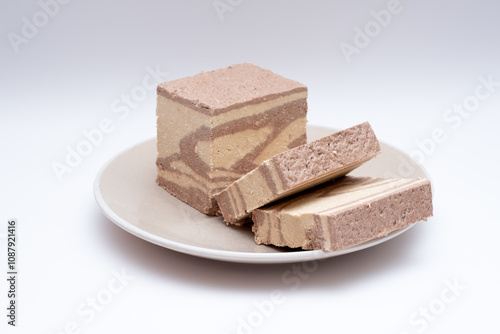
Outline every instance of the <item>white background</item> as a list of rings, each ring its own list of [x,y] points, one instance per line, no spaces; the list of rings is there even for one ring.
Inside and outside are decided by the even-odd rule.
[[[3,1],[0,7],[1,28],[0,97],[0,204],[1,264],[6,262],[6,222],[17,217],[19,246],[18,327],[6,325],[7,286],[4,278],[0,279],[0,333],[235,333],[239,332],[270,333],[417,333],[494,332],[499,329],[500,267],[498,171],[500,104],[500,3],[494,0],[468,1],[403,0],[384,27],[378,26],[372,13],[390,8],[389,1],[296,1],[232,0],[231,10],[218,15],[213,1],[74,1],[57,5],[47,0],[48,16],[37,1]],[[296,275],[294,283],[281,279],[294,265],[249,265],[218,262],[176,253],[142,241],[118,228],[102,215],[94,200],[91,186],[100,167],[118,152],[155,135],[155,91],[149,90],[126,107],[124,97],[139,92],[149,69],[159,68],[165,81],[248,61],[309,86],[309,124],[343,128],[369,120],[380,140],[420,157],[433,182],[435,216],[388,243],[356,253],[323,261],[307,277]],[[112,121],[112,130],[78,165],[59,179],[51,166],[56,162],[64,163],[68,151],[85,139],[84,132],[98,127],[103,118]],[[104,293],[117,271],[134,277],[93,317],[76,311],[90,299]],[[283,292],[283,298],[256,328],[238,328],[259,311],[254,302],[269,301],[273,289]],[[357,37],[358,52],[346,58],[340,45],[355,45],[356,29],[372,28],[370,41],[363,45]],[[466,102],[471,110],[465,117],[447,110]],[[489,77],[497,86],[476,88]],[[440,133],[438,143],[428,144],[433,133]],[[449,290],[448,284],[459,284],[458,291]],[[36,22],[37,30],[26,28]],[[473,97],[479,91],[483,100]],[[425,151],[418,145],[427,142]]]

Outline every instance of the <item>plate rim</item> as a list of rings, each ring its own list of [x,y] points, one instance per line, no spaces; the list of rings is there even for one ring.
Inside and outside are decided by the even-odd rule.
[[[115,160],[141,146],[156,140],[156,136],[139,142],[134,145],[122,150],[109,159],[99,170],[95,178],[93,186],[94,198],[103,214],[116,225],[131,234],[144,240],[165,248],[182,253],[203,258],[228,262],[261,264],[282,263],[291,263],[318,260],[342,255],[355,252],[372,247],[392,239],[405,232],[419,222],[414,223],[399,230],[392,232],[385,236],[339,251],[307,250],[292,252],[270,253],[245,252],[225,250],[220,250],[191,245],[161,237],[155,234],[142,229],[125,220],[110,208],[103,196],[100,188],[102,176],[106,170]],[[316,128],[331,129],[327,127],[316,126],[312,126]],[[419,165],[427,177],[428,174],[422,166]]]

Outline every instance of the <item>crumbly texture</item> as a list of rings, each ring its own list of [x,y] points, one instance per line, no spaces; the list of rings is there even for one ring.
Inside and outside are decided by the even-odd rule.
[[[271,205],[255,210],[253,214],[255,240],[257,244],[266,244],[311,250],[316,249],[331,251],[337,251],[352,247],[377,238],[385,236],[392,232],[403,228],[421,220],[425,220],[433,214],[432,195],[430,181],[421,179],[390,179],[346,176],[339,180],[329,182]]]
[[[158,85],[157,110],[157,139],[158,155],[156,163],[158,172],[157,183],[173,195],[204,213],[210,215],[218,215],[219,211],[214,195],[273,155],[306,143],[307,87],[296,82],[250,64],[241,64]]]
[[[306,92],[307,88],[296,81],[285,78],[270,71],[248,63],[244,63],[213,71],[203,72],[197,75],[163,83],[158,86],[158,94],[195,108],[199,108],[206,113],[215,114],[233,109],[249,103],[258,103],[274,99],[286,93]]]
[[[264,205],[335,178],[345,175],[380,153],[380,147],[377,139],[369,123],[366,122],[315,141],[278,154],[265,161],[255,169],[240,178],[215,196],[226,223],[239,225],[250,221],[250,215],[252,211]]]

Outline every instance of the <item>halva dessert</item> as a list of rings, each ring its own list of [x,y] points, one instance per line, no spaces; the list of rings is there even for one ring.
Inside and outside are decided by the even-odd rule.
[[[173,195],[207,215],[217,215],[219,211],[214,195],[273,155],[306,143],[307,87],[301,84],[251,64],[240,64],[213,71],[201,73],[197,75],[163,83],[158,86],[157,107],[157,183]]]
[[[365,177],[344,176],[342,179],[326,183],[271,205],[253,211],[253,230],[257,244],[270,244],[278,246],[299,247],[303,249],[321,249],[331,251],[337,251],[352,247],[373,239],[385,236],[421,220],[425,220],[433,214],[432,195],[430,181],[421,179],[388,179]]]
[[[216,198],[225,221],[232,224],[240,224],[248,221],[252,211],[264,205],[335,178],[345,175],[380,153],[379,143],[369,123],[366,122],[335,133],[323,138],[278,154],[265,161],[255,169],[243,176],[217,195]]]

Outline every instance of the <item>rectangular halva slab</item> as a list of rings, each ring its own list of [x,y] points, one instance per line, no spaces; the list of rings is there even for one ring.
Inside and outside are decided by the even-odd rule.
[[[157,183],[173,195],[207,215],[217,215],[219,211],[214,196],[240,177],[255,168],[266,159],[276,154],[306,143],[307,87],[301,84],[251,64],[240,64],[160,84],[158,88],[157,107]]]
[[[335,178],[345,175],[380,153],[379,143],[369,123],[365,122],[307,144],[302,145],[276,155],[263,162],[256,168],[233,183],[221,192],[215,196],[225,221],[231,224],[240,224],[249,221],[252,211],[264,205]]]
[[[253,211],[253,227],[256,243],[307,249],[320,249],[330,251],[338,251],[358,245],[373,239],[385,236],[392,232],[403,228],[421,220],[425,220],[433,214],[432,193],[429,180],[421,179],[391,179],[345,176],[344,178],[330,182],[288,198],[271,205]]]

